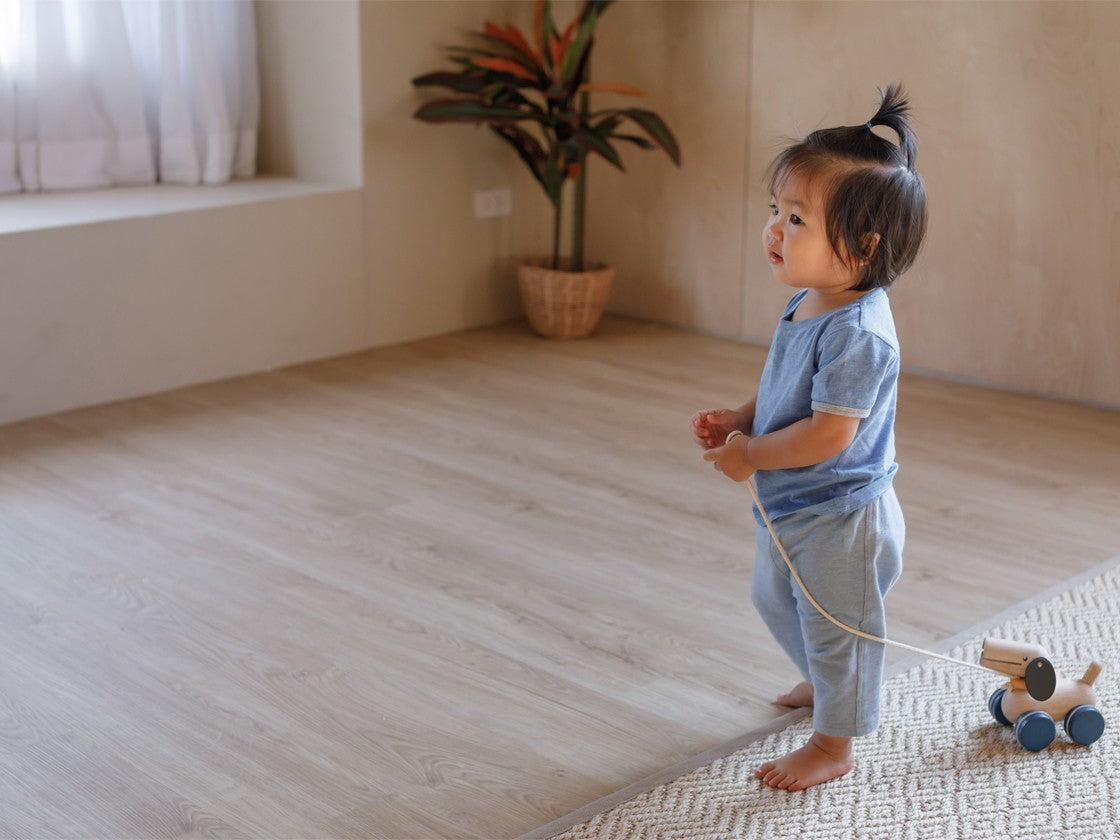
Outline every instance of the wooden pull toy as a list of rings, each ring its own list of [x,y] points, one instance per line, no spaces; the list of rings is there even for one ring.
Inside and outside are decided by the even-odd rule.
[[[984,667],[1009,676],[1009,682],[993,692],[988,701],[988,708],[994,719],[1003,725],[1013,727],[1016,739],[1026,750],[1039,751],[1053,743],[1056,732],[1055,720],[1061,719],[1067,735],[1077,744],[1088,745],[1100,739],[1105,727],[1104,717],[1096,706],[1097,698],[1093,686],[1103,666],[1094,660],[1080,679],[1057,680],[1049,655],[1044,649],[1036,645],[993,639],[985,639],[979,663]]]

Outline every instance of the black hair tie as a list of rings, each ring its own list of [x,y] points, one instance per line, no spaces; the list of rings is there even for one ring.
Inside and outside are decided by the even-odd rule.
[[[870,120],[865,124],[867,129],[868,133],[873,133],[873,126],[871,121]]]

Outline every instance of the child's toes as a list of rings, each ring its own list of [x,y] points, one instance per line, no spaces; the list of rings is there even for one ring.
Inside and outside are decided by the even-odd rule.
[[[786,772],[776,767],[763,776],[763,781],[768,785],[775,788],[783,789],[783,783],[788,783],[789,776]]]

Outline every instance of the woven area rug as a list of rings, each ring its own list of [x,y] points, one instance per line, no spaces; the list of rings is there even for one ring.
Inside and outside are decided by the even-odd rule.
[[[761,762],[802,745],[812,729],[807,718],[760,738],[679,777],[641,793],[628,789],[629,798],[609,797],[526,836],[574,840],[651,840],[723,838],[818,838],[859,840],[1028,837],[1097,838],[1120,837],[1120,571],[1119,558],[1044,593],[1036,603],[1003,614],[969,638],[956,637],[942,652],[977,663],[983,637],[1035,642],[1047,648],[1060,678],[1079,678],[1092,659],[1105,665],[1095,687],[1107,727],[1101,739],[1088,748],[1070,742],[1059,721],[1056,741],[1038,754],[1021,749],[1009,729],[994,722],[987,711],[987,697],[1005,678],[927,658],[884,683],[882,726],[876,734],[856,742],[857,768],[841,779],[798,793],[771,790],[754,778],[753,771]]]

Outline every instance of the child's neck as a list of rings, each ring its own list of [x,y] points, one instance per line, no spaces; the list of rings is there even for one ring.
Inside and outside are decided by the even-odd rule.
[[[806,295],[792,315],[791,321],[802,321],[822,315],[846,305],[865,296],[868,292],[849,289],[837,291],[809,288]]]

